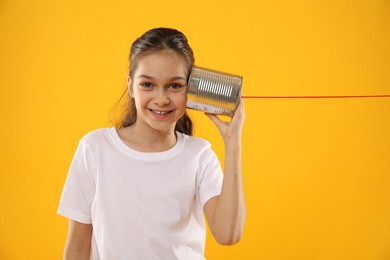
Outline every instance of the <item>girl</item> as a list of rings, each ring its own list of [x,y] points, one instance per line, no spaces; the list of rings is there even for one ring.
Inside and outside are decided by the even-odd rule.
[[[105,260],[120,259],[204,259],[204,251],[206,230],[203,214],[216,241],[224,245],[230,245],[238,242],[241,238],[244,226],[246,213],[241,172],[241,136],[245,115],[242,102],[229,122],[221,121],[216,115],[206,114],[214,122],[222,136],[225,146],[225,162],[223,175],[216,154],[211,150],[209,142],[192,136],[192,123],[186,112],[187,79],[194,63],[193,53],[184,35],[175,29],[157,28],[146,32],[132,44],[130,58],[130,71],[128,79],[128,110],[117,127],[96,130],[89,133],[81,139],[70,168],[58,209],[58,213],[70,219],[68,235],[63,259],[101,259]]]

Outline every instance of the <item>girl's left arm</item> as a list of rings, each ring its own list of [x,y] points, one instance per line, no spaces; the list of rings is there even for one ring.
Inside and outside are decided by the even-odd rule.
[[[210,119],[214,122],[221,134],[225,145],[224,177],[222,187],[221,194],[211,199],[205,204],[204,209],[205,215],[211,232],[218,243],[225,245],[231,245],[237,243],[241,239],[245,223],[246,215],[246,210],[243,187],[241,162],[242,152],[241,138],[243,125],[245,118],[245,113],[242,100],[230,122],[225,122],[221,120],[215,115],[207,114]]]

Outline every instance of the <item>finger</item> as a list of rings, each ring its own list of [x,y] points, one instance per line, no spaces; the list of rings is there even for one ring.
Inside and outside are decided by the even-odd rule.
[[[221,120],[220,121],[219,117],[214,114],[206,113],[205,112],[206,116],[208,116],[215,124],[219,124]]]
[[[245,114],[244,103],[244,99],[241,98],[239,105],[237,109],[239,111],[240,117],[245,118]]]
[[[232,116],[232,121],[233,119],[238,120],[235,118],[242,118],[243,114],[243,100],[241,99],[237,108]]]
[[[224,127],[225,122],[220,119],[217,115],[213,114],[205,113],[213,122],[217,127],[220,130],[222,130],[223,125]]]

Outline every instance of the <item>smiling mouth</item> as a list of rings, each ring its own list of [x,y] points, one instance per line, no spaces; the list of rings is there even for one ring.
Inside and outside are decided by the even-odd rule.
[[[159,115],[164,115],[168,114],[172,112],[172,110],[170,111],[161,111],[157,110],[149,109],[152,113]]]

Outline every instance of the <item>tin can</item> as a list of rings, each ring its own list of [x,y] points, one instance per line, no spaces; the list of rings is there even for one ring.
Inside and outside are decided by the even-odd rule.
[[[193,67],[188,80],[187,108],[203,111],[208,113],[226,115],[232,115],[237,108],[240,102],[242,83],[243,79],[242,76],[236,75],[199,67]]]

